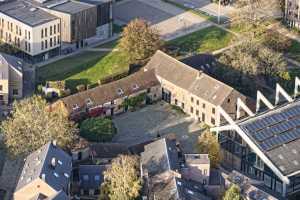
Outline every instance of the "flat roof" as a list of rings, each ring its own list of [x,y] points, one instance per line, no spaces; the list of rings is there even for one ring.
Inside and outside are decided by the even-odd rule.
[[[77,1],[59,0],[53,0],[51,1],[47,1],[44,5],[46,8],[57,11],[70,14],[75,14],[77,13],[88,9],[94,7],[94,5]]]
[[[253,117],[246,118],[245,120],[242,120],[237,123],[239,126],[247,135],[261,150],[279,169],[284,175],[290,175],[296,173],[300,170],[300,148],[299,150],[300,142],[300,101],[296,99],[296,101],[289,103],[284,104],[271,110],[266,111]]]
[[[57,17],[44,11],[33,5],[29,3],[24,1],[16,0],[17,1],[13,1],[5,3],[1,5],[0,6],[0,12],[1,12],[19,21],[32,27],[52,21],[58,19]]]

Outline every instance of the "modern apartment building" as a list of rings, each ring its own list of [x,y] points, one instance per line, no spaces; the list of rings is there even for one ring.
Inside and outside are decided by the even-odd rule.
[[[1,3],[0,8],[0,38],[2,41],[12,45],[21,50],[23,59],[28,62],[34,63],[42,61],[61,54],[61,46],[72,44],[78,49],[87,45],[87,40],[95,35],[98,39],[106,39],[112,35],[112,1],[108,0],[90,1],[83,2],[70,0],[47,0],[43,1],[37,0],[14,0]]]
[[[20,98],[23,96],[23,68],[25,64],[22,60],[12,56],[5,54],[1,53],[3,54],[0,54],[0,105],[5,104],[7,104],[10,100]]]
[[[27,2],[19,0],[3,3],[0,7],[0,37],[3,42],[10,44],[14,46],[22,51],[22,56],[25,61],[36,62],[42,61],[54,56],[59,55],[60,49],[61,34],[60,28],[61,24],[59,18],[46,12],[39,8]]]
[[[293,27],[300,28],[300,1],[298,0],[285,0],[285,16],[286,20],[292,28]]]
[[[166,54],[158,50],[145,67],[146,72],[148,70],[154,69],[157,77],[161,85],[162,91],[162,99],[171,104],[178,106],[186,113],[192,116],[197,120],[211,126],[215,126],[221,124],[221,119],[217,109],[217,107],[221,105],[229,113],[235,118],[236,108],[236,101],[238,97],[245,101],[246,97],[231,87],[213,78],[202,71],[193,68],[185,64]]]
[[[299,99],[291,97],[281,86],[277,84],[276,91],[275,104],[271,103],[263,94],[258,91],[257,96],[257,104],[256,113],[252,112],[247,106],[239,101],[237,105],[238,111],[242,109],[248,114],[248,117],[244,117],[237,120],[232,119],[226,111],[220,106],[218,109],[227,122],[224,126],[212,128],[211,131],[217,132],[218,134],[223,156],[223,165],[228,169],[233,169],[239,171],[252,179],[251,182],[255,182],[258,186],[266,191],[270,191],[282,199],[299,199],[300,195],[300,154],[299,150],[300,140],[300,132],[299,128],[300,122],[300,103]],[[295,97],[299,93],[298,89],[300,85],[300,80],[296,77],[295,86]],[[262,110],[262,106],[267,109]]]

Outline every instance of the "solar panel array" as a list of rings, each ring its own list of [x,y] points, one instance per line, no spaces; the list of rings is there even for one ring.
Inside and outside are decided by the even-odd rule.
[[[300,138],[300,105],[295,105],[295,106],[285,109],[280,112],[272,114],[268,114],[265,116],[248,122],[241,127],[247,129],[248,133],[252,136],[264,151],[268,151],[274,148],[290,142]]]

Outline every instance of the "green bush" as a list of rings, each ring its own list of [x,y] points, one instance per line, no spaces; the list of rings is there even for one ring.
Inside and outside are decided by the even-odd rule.
[[[116,129],[111,119],[107,118],[98,117],[96,118],[90,118],[83,121],[80,125],[80,135],[85,138],[89,141],[94,142],[107,142],[111,141],[113,137],[116,133]]]
[[[146,98],[146,94],[145,93],[141,93],[143,94],[140,94],[137,96],[129,98],[124,100],[123,105],[123,107],[126,107],[135,108],[142,105]]]

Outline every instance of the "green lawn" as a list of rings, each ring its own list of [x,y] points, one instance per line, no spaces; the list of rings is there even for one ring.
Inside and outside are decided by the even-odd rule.
[[[287,52],[289,57],[299,62],[300,62],[300,43],[294,40],[293,39],[291,47],[287,50],[289,51]]]
[[[39,82],[44,82],[48,80],[66,80],[66,86],[72,90],[74,90],[78,84],[95,84],[99,80],[112,75],[116,74],[121,73],[128,70],[128,63],[125,57],[120,52],[116,51],[115,52],[85,51],[85,52],[66,58],[42,67],[37,69],[37,74]]]
[[[189,52],[198,52],[196,53],[210,52],[223,48],[229,45],[234,36],[230,33],[226,31],[215,26],[211,26],[211,27],[206,28],[182,37],[176,39],[169,42],[168,41],[168,45],[180,47],[180,51]]]

